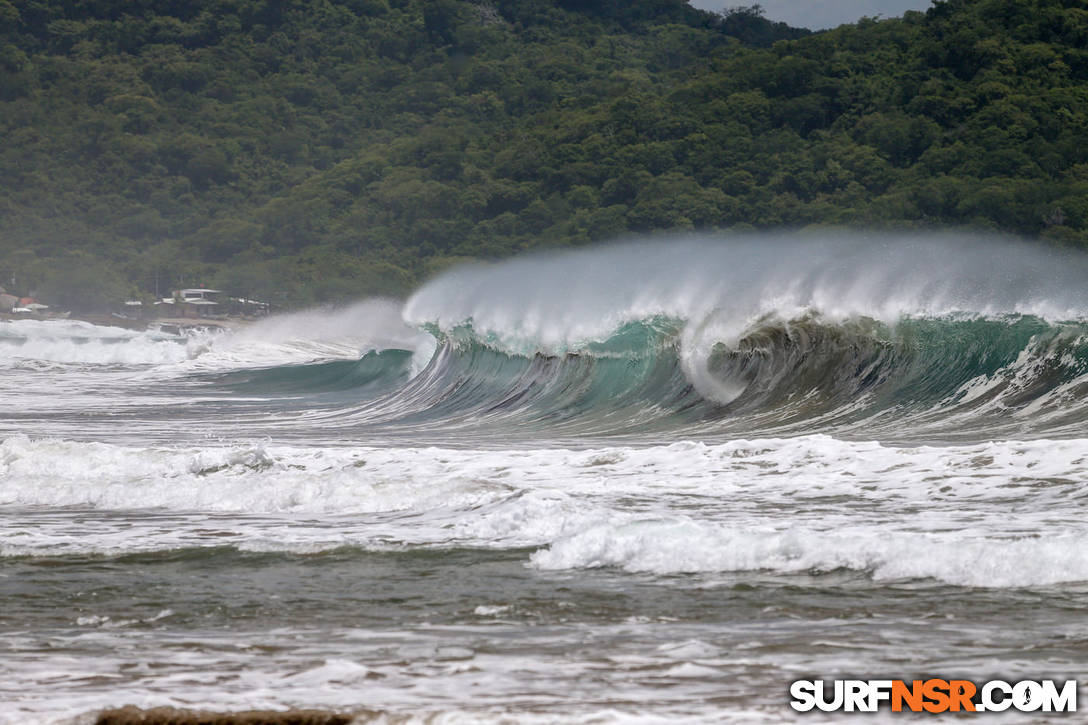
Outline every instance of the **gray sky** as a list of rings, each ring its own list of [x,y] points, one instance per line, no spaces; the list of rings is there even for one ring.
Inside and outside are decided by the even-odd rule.
[[[758,3],[764,8],[766,17],[771,20],[784,21],[793,26],[822,29],[852,22],[863,16],[897,17],[907,10],[926,10],[931,4],[930,0],[691,0],[692,5],[706,10],[720,11],[726,7],[749,6]]]

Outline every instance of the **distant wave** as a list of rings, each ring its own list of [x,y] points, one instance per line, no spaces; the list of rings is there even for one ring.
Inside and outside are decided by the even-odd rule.
[[[100,326],[78,321],[59,320],[55,321],[17,320],[0,324],[0,367],[49,368],[66,365],[133,366],[159,365],[178,362],[188,358],[187,339],[154,331],[138,332],[115,327]]]
[[[144,332],[67,320],[18,320],[0,324],[0,367],[80,368],[126,367],[148,373],[154,377],[250,370],[356,360],[369,351],[401,347],[429,356],[433,346],[428,336],[406,326],[401,319],[401,304],[386,300],[367,300],[342,308],[312,310],[275,316],[231,331],[199,326],[171,334],[159,331],[153,324]]]
[[[352,390],[359,394],[367,391],[386,392],[407,382],[412,374],[413,350],[389,349],[378,351],[370,350],[359,359],[325,361],[267,368],[242,369],[216,375],[210,378],[217,384],[242,393],[273,394],[296,394],[319,393]]]

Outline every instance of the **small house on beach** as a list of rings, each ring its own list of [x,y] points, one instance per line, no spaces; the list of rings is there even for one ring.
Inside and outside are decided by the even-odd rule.
[[[172,311],[173,316],[186,318],[212,317],[221,314],[219,298],[221,291],[207,288],[189,288],[174,291],[172,297],[162,299],[157,305],[171,305],[175,308]]]

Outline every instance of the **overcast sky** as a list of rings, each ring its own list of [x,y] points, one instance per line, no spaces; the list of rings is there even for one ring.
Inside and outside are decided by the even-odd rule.
[[[787,22],[791,26],[815,29],[824,29],[855,21],[863,16],[897,17],[907,10],[924,10],[932,4],[929,0],[704,0],[690,0],[694,6],[711,11],[720,11],[727,7],[748,6],[758,3],[762,6],[768,19]]]

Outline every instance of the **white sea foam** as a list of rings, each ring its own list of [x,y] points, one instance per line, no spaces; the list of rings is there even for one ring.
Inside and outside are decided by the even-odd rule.
[[[181,372],[277,366],[338,359],[356,359],[370,350],[403,349],[418,352],[417,368],[424,365],[434,350],[434,339],[408,326],[401,320],[401,304],[392,300],[372,299],[358,302],[342,308],[318,309],[273,316],[221,337],[210,340],[204,348],[191,355],[188,363],[178,367]]]
[[[191,345],[200,345],[194,337],[188,339],[152,331],[141,332],[68,320],[48,321],[19,320],[0,324],[0,367],[26,366],[32,364],[139,366],[175,363],[188,359],[194,349]]]
[[[530,563],[545,570],[608,567],[655,574],[766,571],[784,574],[849,569],[877,579],[933,579],[957,585],[1011,587],[1088,580],[1088,526],[1063,514],[1070,501],[1088,499],[1088,440],[1011,442],[964,446],[897,448],[871,442],[849,443],[824,436],[646,447],[563,450],[478,451],[429,448],[297,448],[259,444],[200,448],[143,448],[13,437],[0,443],[0,510],[11,522],[0,530],[0,554],[10,556],[77,553],[119,553],[228,545],[241,550],[315,552],[348,546],[378,549],[407,546],[539,547]],[[21,526],[19,511],[46,506],[55,514],[33,516],[34,526]],[[105,517],[64,515],[67,508],[117,512]],[[1008,516],[1009,501],[1015,499],[1017,516]]]
[[[893,447],[874,442],[851,442],[820,435],[783,439],[737,440],[721,444],[682,442],[664,446],[483,451],[433,448],[350,447],[318,448],[249,444],[145,448],[33,438],[17,435],[0,442],[0,501],[5,505],[89,506],[102,508],[196,510],[248,513],[303,512],[366,512],[411,509],[448,496],[454,486],[471,492],[492,491],[504,496],[527,493],[594,496],[667,495],[702,496],[708,506],[742,495],[783,504],[841,498],[844,507],[891,500],[896,505],[933,505],[942,501],[1005,501],[1010,495],[1023,496],[1022,511],[1088,495],[1088,440],[1001,442],[945,447]],[[440,495],[427,492],[437,484],[448,487]]]
[[[403,324],[400,303],[379,299],[365,300],[343,308],[305,311],[274,316],[235,330],[197,328],[173,335],[155,329],[136,331],[69,320],[22,320],[0,324],[0,368],[33,364],[98,365],[153,367],[141,376],[146,379],[157,379],[166,374],[266,367],[339,359],[356,359],[369,350],[399,348],[418,352],[417,368],[425,364],[435,347],[433,338]]]
[[[877,581],[931,579],[955,585],[983,587],[1026,587],[1088,581],[1088,532],[1071,535],[1037,535],[1018,539],[893,531],[876,526],[852,526],[830,532],[791,527],[780,531],[738,530],[728,526],[678,519],[669,521],[643,520],[599,526],[562,540],[532,556],[533,565],[543,569],[568,569],[612,566],[635,572],[660,574],[767,571],[777,573],[824,573],[842,569],[865,573]]]

